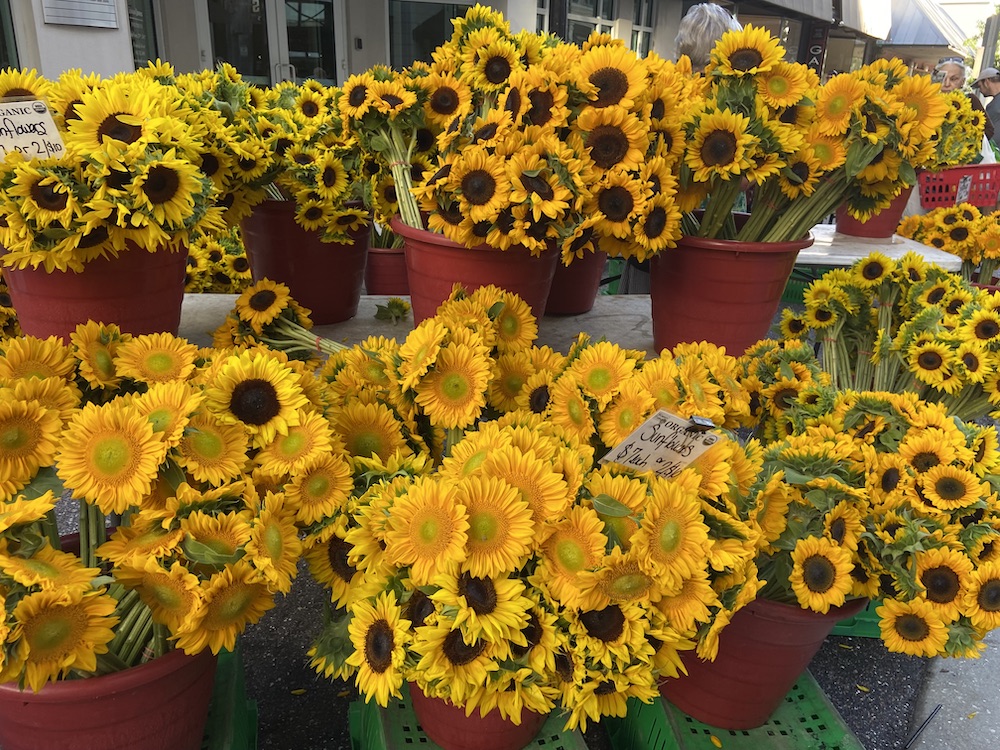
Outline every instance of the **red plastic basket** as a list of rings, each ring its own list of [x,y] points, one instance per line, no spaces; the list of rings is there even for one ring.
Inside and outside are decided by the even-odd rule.
[[[922,172],[918,177],[921,207],[928,210],[940,207],[956,205],[963,202],[982,208],[994,209],[1000,197],[1000,164],[953,167],[937,172]]]

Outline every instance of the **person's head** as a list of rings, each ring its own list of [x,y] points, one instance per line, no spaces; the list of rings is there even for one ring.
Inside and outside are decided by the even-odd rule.
[[[973,85],[985,96],[989,97],[996,96],[1000,91],[1000,71],[996,68],[992,67],[988,67],[981,70],[977,79]]]
[[[711,52],[716,43],[727,30],[741,30],[742,26],[722,7],[713,3],[703,3],[692,6],[680,22],[675,40],[677,58],[684,54],[690,58],[693,70],[700,71],[706,67],[710,59]]]
[[[942,91],[947,92],[961,89],[965,84],[969,74],[969,71],[964,62],[958,58],[949,58],[940,62],[934,69],[935,75],[935,79],[940,81]]]

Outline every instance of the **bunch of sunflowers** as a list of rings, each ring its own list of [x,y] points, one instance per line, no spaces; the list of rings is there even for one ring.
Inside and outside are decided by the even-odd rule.
[[[538,329],[523,300],[488,286],[467,295],[460,289],[401,343],[375,337],[331,357],[321,370],[325,393],[353,470],[353,491],[331,512],[306,529],[310,572],[331,591],[331,611],[310,653],[316,670],[330,677],[354,677],[363,694],[383,705],[408,682],[426,694],[484,714],[495,708],[518,723],[526,712],[565,711],[569,727],[583,726],[605,715],[624,715],[627,698],[654,699],[659,679],[677,675],[680,651],[693,649],[706,658],[715,658],[719,635],[735,611],[753,599],[760,585],[753,562],[761,535],[752,499],[762,496],[757,480],[763,455],[758,444],[719,439],[699,460],[669,478],[594,461],[618,435],[661,403],[700,413],[714,408],[716,423],[736,425],[747,412],[747,397],[734,392],[736,362],[714,349],[691,350],[643,363],[641,354],[581,338],[567,356],[533,344]],[[595,429],[602,408],[616,426],[607,434]],[[558,380],[572,384],[578,397],[560,401]],[[581,429],[574,412],[587,412],[588,429]]]
[[[502,14],[477,4],[463,18],[455,19],[452,39],[434,51],[432,64],[417,63],[399,74],[380,67],[348,79],[339,105],[347,127],[392,170],[402,223],[432,230],[470,248],[484,243],[502,249],[523,245],[536,255],[551,245],[559,248],[565,264],[599,247],[615,255],[644,257],[671,246],[679,236],[679,213],[674,204],[676,184],[671,168],[682,150],[678,122],[694,85],[686,70],[652,55],[640,60],[618,40],[594,33],[581,48],[545,34],[512,33]]]
[[[712,51],[701,98],[695,101],[683,121],[684,154],[679,174],[681,207],[685,212],[685,233],[701,236],[773,242],[797,239],[846,200],[851,215],[864,220],[888,205],[903,188],[916,184],[915,170],[930,162],[949,107],[939,88],[926,76],[912,76],[900,60],[879,60],[855,72],[839,74],[820,86],[816,74],[803,64],[784,62],[785,50],[766,30],[748,24],[744,30],[725,32]],[[750,217],[739,227],[731,214],[737,197],[745,188],[744,180],[752,189]],[[705,210],[700,217],[693,212],[702,204]]]
[[[954,416],[971,421],[995,412],[1000,400],[997,378],[997,353],[1000,347],[1000,297],[966,283],[961,278],[908,253],[898,263],[876,252],[849,268],[830,271],[806,288],[804,314],[785,311],[781,331],[789,338],[811,340],[820,344],[819,360],[835,388],[915,393],[922,399],[946,405]],[[804,382],[797,377],[787,387],[799,386]]]
[[[924,163],[924,168],[931,171],[939,171],[948,167],[972,164],[977,161],[981,153],[986,116],[984,112],[973,109],[968,95],[961,91],[942,93],[948,105],[948,110],[937,137],[932,157]]]
[[[78,327],[67,346],[55,337],[5,339],[0,346],[0,417],[2,484],[0,503],[0,682],[17,682],[38,691],[47,681],[114,672],[177,647],[190,654],[233,648],[237,635],[273,606],[275,594],[289,591],[301,550],[297,527],[316,520],[315,477],[340,455],[310,370],[268,348],[205,350],[166,333],[134,336],[91,322]],[[78,547],[61,538],[53,508],[60,502],[79,509]],[[316,450],[309,456],[300,454],[304,444]]]
[[[189,244],[185,282],[185,292],[192,293],[199,292],[229,294],[242,292],[251,282],[252,275],[239,227],[234,227],[215,235],[200,237]]]
[[[368,231],[370,198],[360,150],[352,137],[344,131],[338,109],[341,90],[310,79],[302,83],[283,82],[263,90],[250,86],[234,72],[229,74],[220,96],[224,96],[231,113],[231,128],[240,137],[245,153],[238,172],[245,201],[253,205],[263,200],[294,201],[296,222],[307,231],[316,232],[323,242],[353,245],[356,237]]]
[[[150,253],[162,248],[176,250],[203,235],[213,235],[233,219],[227,199],[228,177],[242,147],[228,129],[204,76],[174,76],[169,64],[153,63],[145,69],[107,79],[70,70],[51,82],[30,71],[4,70],[0,75],[0,95],[32,96],[48,103],[65,147],[61,155],[38,159],[11,152],[0,166],[0,209],[6,219],[0,229],[0,243],[6,248],[5,267],[43,266],[45,270],[80,270],[90,259],[117,255],[131,246]]]
[[[983,214],[978,207],[966,203],[954,206],[936,208],[923,215],[914,215],[904,218],[897,229],[898,234],[955,255],[962,259],[961,275],[966,281],[992,285],[995,273],[1000,265],[1000,221],[995,214]]]
[[[757,563],[767,583],[758,595],[822,612],[851,598],[881,599],[877,609],[882,639],[889,650],[919,656],[976,657],[985,648],[984,635],[1000,625],[1000,507],[996,490],[1000,460],[996,428],[967,424],[951,417],[943,405],[924,402],[912,394],[873,392],[831,393],[827,409],[805,419],[805,426],[789,437],[765,447],[766,515],[760,525],[769,544]]]

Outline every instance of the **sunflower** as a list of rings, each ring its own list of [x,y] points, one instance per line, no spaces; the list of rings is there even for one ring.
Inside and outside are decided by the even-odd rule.
[[[667,619],[668,623],[680,633],[694,633],[698,628],[700,623],[710,622],[712,610],[720,606],[719,595],[712,587],[707,570],[700,568],[692,576],[683,578],[675,593],[666,595],[654,605]]]
[[[750,167],[749,152],[755,141],[754,137],[748,132],[750,121],[745,115],[725,110],[710,110],[702,114],[696,123],[696,127],[690,138],[685,160],[696,182],[707,182],[715,175],[727,181]]]
[[[490,39],[483,39],[489,43],[476,47],[472,41],[464,54],[460,72],[462,80],[468,80],[471,87],[487,93],[498,93],[506,87],[512,74],[524,69],[518,49],[514,43],[497,35]]]
[[[807,91],[808,83],[804,66],[786,62],[782,60],[774,63],[770,69],[757,77],[757,91],[762,100],[769,106],[776,109],[793,106],[801,100]]]
[[[275,603],[266,583],[260,580],[253,568],[244,560],[239,560],[214,575],[201,585],[202,602],[200,606],[187,621],[187,626],[177,633],[177,647],[189,654],[196,654],[208,647],[216,655],[221,650],[233,650],[238,634],[250,624],[257,622]]]
[[[191,418],[174,454],[178,464],[198,482],[204,482],[212,486],[220,486],[237,478],[243,470],[249,445],[245,432],[239,425],[222,423],[209,413],[198,413]]]
[[[114,145],[127,145],[139,142],[147,142],[155,138],[155,128],[164,121],[156,116],[157,105],[154,100],[161,90],[156,84],[130,87],[119,85],[95,88],[82,94],[81,101],[74,110],[78,118],[67,122],[66,147],[76,149],[76,153],[89,154],[100,152],[105,146],[106,141],[112,141]]]
[[[343,539],[343,531],[338,530],[337,524],[328,524],[317,533],[306,538],[303,557],[307,563],[309,571],[315,581],[330,590],[331,594],[330,600],[334,607],[342,607],[359,600],[358,593],[365,582],[365,571],[356,567],[348,559],[353,547]]]
[[[502,302],[502,307],[496,315],[494,322],[497,337],[496,346],[500,354],[508,354],[522,351],[532,346],[538,334],[538,325],[529,305],[517,295],[490,286],[477,288],[473,293],[472,299],[484,305],[485,309],[491,309],[496,302],[489,302],[493,294],[492,290],[496,290],[497,302]]]
[[[254,458],[256,465],[265,466],[278,473],[291,474],[301,470],[304,465],[323,454],[332,453],[333,441],[331,426],[328,420],[318,413],[311,412],[304,415],[299,425],[290,427],[286,435],[280,435],[257,454]]]
[[[184,538],[184,534],[178,529],[169,530],[164,528],[158,520],[144,516],[133,516],[130,525],[119,526],[113,533],[110,540],[101,545],[97,551],[99,557],[112,561],[117,567],[136,567],[142,559],[167,557],[176,551]]]
[[[36,401],[5,400],[0,400],[0,484],[12,483],[22,485],[30,481],[41,467],[50,465],[55,456],[62,427],[62,421],[58,412],[44,407]]]
[[[72,379],[76,364],[71,352],[58,337],[53,336],[43,340],[29,335],[16,338],[3,340],[0,344],[0,378],[13,380],[35,378],[42,379],[51,378]]]
[[[946,511],[951,511],[973,507],[983,496],[988,496],[990,491],[982,486],[978,477],[972,472],[956,466],[946,465],[938,465],[929,469],[920,477],[919,484],[923,492],[923,496],[936,508]]]
[[[115,569],[115,580],[130,590],[135,590],[150,609],[154,621],[166,626],[171,633],[181,630],[200,604],[199,580],[177,560],[168,569],[155,557],[149,556],[121,566]]]
[[[618,345],[605,341],[601,341],[585,348],[572,363],[570,368],[585,395],[595,399],[599,408],[603,408],[615,397],[625,381],[635,368],[636,362]]]
[[[420,322],[407,336],[399,351],[400,362],[399,367],[399,384],[401,389],[406,390],[412,389],[428,371],[438,356],[448,331],[434,316]]]
[[[850,575],[853,564],[850,550],[824,538],[804,537],[797,542],[792,553],[792,570],[788,579],[801,607],[825,614],[831,606],[841,606],[853,587]]]
[[[950,623],[958,619],[961,612],[962,601],[966,598],[970,577],[973,570],[973,563],[966,555],[955,549],[939,548],[915,553],[916,579],[924,589],[924,598],[933,605],[943,622]]]
[[[148,384],[187,379],[194,370],[198,347],[169,333],[154,333],[137,336],[119,346],[114,363],[115,370],[119,376]]]
[[[277,435],[287,434],[289,428],[301,422],[301,410],[308,402],[296,381],[294,371],[273,358],[244,352],[238,355],[233,355],[224,360],[205,390],[206,407],[224,423],[241,425],[249,434],[253,447],[262,447],[274,440]]]
[[[263,501],[258,515],[251,523],[250,538],[245,547],[247,558],[268,582],[274,591],[287,594],[297,571],[296,565],[302,550],[295,523],[295,512],[287,510],[284,495],[268,493]]]
[[[580,589],[581,574],[597,566],[603,558],[607,540],[603,533],[603,524],[594,509],[575,506],[555,524],[551,534],[543,543],[540,570],[529,579],[532,584],[546,588],[551,591],[553,597],[566,607],[577,607],[582,601]]]
[[[590,406],[582,391],[577,378],[571,374],[560,376],[547,387],[548,407],[548,415],[554,425],[567,431],[567,433],[583,442],[588,442],[596,430]]]
[[[465,560],[467,553],[469,522],[465,506],[456,503],[454,487],[429,478],[417,478],[405,493],[394,499],[386,533],[386,557],[392,564],[410,567],[410,576],[417,585],[428,585],[437,574],[458,566]]]
[[[531,510],[515,488],[496,478],[472,476],[458,483],[456,487],[456,500],[465,506],[469,524],[466,557],[460,570],[478,578],[499,577],[513,572],[521,566],[533,547],[534,527]]]
[[[503,644],[518,634],[528,623],[528,612],[534,602],[525,595],[525,583],[518,578],[496,577],[476,577],[467,572],[457,574],[441,573],[434,578],[434,585],[439,588],[430,596],[431,600],[442,606],[446,612],[453,613],[451,625],[456,630],[460,629],[466,642],[482,640],[488,643]]]
[[[353,487],[353,481],[350,468],[344,455],[340,453],[319,454],[303,465],[300,470],[294,473],[286,488],[287,500],[295,511],[299,523],[306,525],[316,522],[331,515],[345,503]]]
[[[891,599],[884,599],[882,605],[875,610],[880,619],[880,627],[882,639],[889,651],[917,656],[935,656],[941,653],[948,639],[948,629],[935,610],[934,606],[926,600],[918,599],[907,602]]]
[[[474,709],[467,701],[478,687],[486,684],[491,673],[497,671],[496,649],[489,646],[485,641],[476,639],[466,642],[460,629],[453,629],[450,622],[440,622],[419,628],[409,648],[420,657],[415,669],[418,676],[417,684],[422,687],[440,683],[447,686],[449,700],[456,705],[465,705],[468,710]]]
[[[199,217],[199,210],[196,205],[195,196],[208,192],[212,182],[202,174],[199,167],[193,163],[177,156],[175,150],[171,149],[161,156],[151,157],[136,169],[128,190],[134,199],[136,208],[149,216],[159,226],[169,229],[183,229],[188,227],[192,221]]]
[[[574,128],[582,140],[582,150],[589,154],[595,166],[602,172],[616,167],[626,170],[638,169],[649,146],[649,132],[642,120],[622,106],[612,105],[604,108],[588,107],[583,109],[574,123]]]
[[[948,465],[954,462],[958,455],[956,448],[942,431],[938,429],[913,430],[904,437],[898,448],[898,453],[909,466],[920,475],[939,465]]]
[[[491,363],[472,347],[450,344],[441,349],[432,369],[416,387],[415,402],[421,406],[433,425],[446,428],[465,428],[472,424],[479,416],[486,403],[486,391],[490,376]]]
[[[971,620],[974,627],[985,629],[993,629],[1000,626],[1000,562],[990,561],[979,565],[967,579],[967,588],[962,604],[962,612]]]
[[[369,72],[351,75],[344,83],[338,104],[342,117],[348,121],[363,117],[371,108],[373,101],[372,95],[370,90],[375,81],[374,76]]]
[[[821,87],[816,100],[817,129],[821,135],[841,136],[846,133],[854,116],[860,109],[865,100],[865,84],[854,75],[847,73],[843,73],[834,76]]]
[[[354,605],[348,630],[354,649],[346,663],[358,668],[356,681],[359,689],[365,696],[366,702],[373,698],[381,706],[386,707],[391,696],[399,697],[403,678],[403,669],[409,637],[410,622],[403,617],[394,591],[380,593],[374,602],[360,601]]]
[[[263,328],[271,323],[287,308],[290,299],[288,287],[283,284],[277,283],[267,279],[263,279],[244,291],[236,301],[235,308],[240,320],[251,326],[256,333],[261,333]]]
[[[76,497],[89,500],[99,506],[104,513],[122,513],[150,491],[160,464],[165,459],[166,447],[155,434],[149,421],[140,414],[117,401],[101,406],[87,404],[73,417],[62,438],[56,458],[57,474]]]
[[[87,323],[78,325],[70,337],[71,346],[79,362],[78,371],[92,388],[117,388],[122,380],[116,371],[115,363],[118,347],[132,338],[130,334],[122,334],[117,325],[111,324],[104,325],[89,320]]]
[[[0,554],[0,568],[5,576],[25,587],[37,586],[44,590],[58,590],[63,589],[84,592],[91,590],[93,581],[101,575],[100,568],[85,568],[77,555],[54,549],[47,542],[28,557],[14,555]]]
[[[624,46],[614,45],[599,45],[588,48],[580,58],[573,74],[573,79],[587,96],[591,105],[596,108],[604,108],[610,106],[617,106],[627,109],[633,108],[634,102],[643,92],[647,84],[646,70],[642,60]]]
[[[499,478],[516,489],[520,498],[531,510],[536,538],[543,538],[550,531],[546,523],[551,519],[560,517],[570,504],[571,499],[566,481],[551,464],[536,457],[533,451],[523,452],[512,446],[504,449],[491,451],[483,463],[481,471],[482,476]]]
[[[13,97],[29,97],[33,99],[45,101],[56,93],[57,88],[34,69],[22,69],[6,68],[0,74],[0,98]],[[91,83],[96,82],[89,78],[84,83]],[[60,76],[60,85],[64,85],[64,80]]]
[[[370,404],[354,403],[347,404],[333,413],[333,426],[338,435],[343,438],[346,449],[352,456],[369,457],[376,456],[385,459],[400,450],[406,450],[407,446],[402,425],[390,407],[380,402]]]
[[[24,683],[35,692],[40,691],[46,682],[64,677],[74,670],[93,674],[97,668],[97,655],[107,653],[109,644],[114,636],[113,628],[119,621],[113,614],[116,606],[116,600],[102,591],[43,591],[28,594],[14,606],[12,615],[20,635],[14,647],[13,662],[23,664]]]

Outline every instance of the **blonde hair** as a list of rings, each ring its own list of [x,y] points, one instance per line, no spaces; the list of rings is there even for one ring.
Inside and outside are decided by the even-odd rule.
[[[703,70],[709,62],[712,48],[725,32],[731,30],[742,31],[742,25],[730,15],[727,10],[713,3],[701,3],[691,7],[680,22],[675,42],[676,56],[686,55],[690,58],[693,70],[698,71]]]

